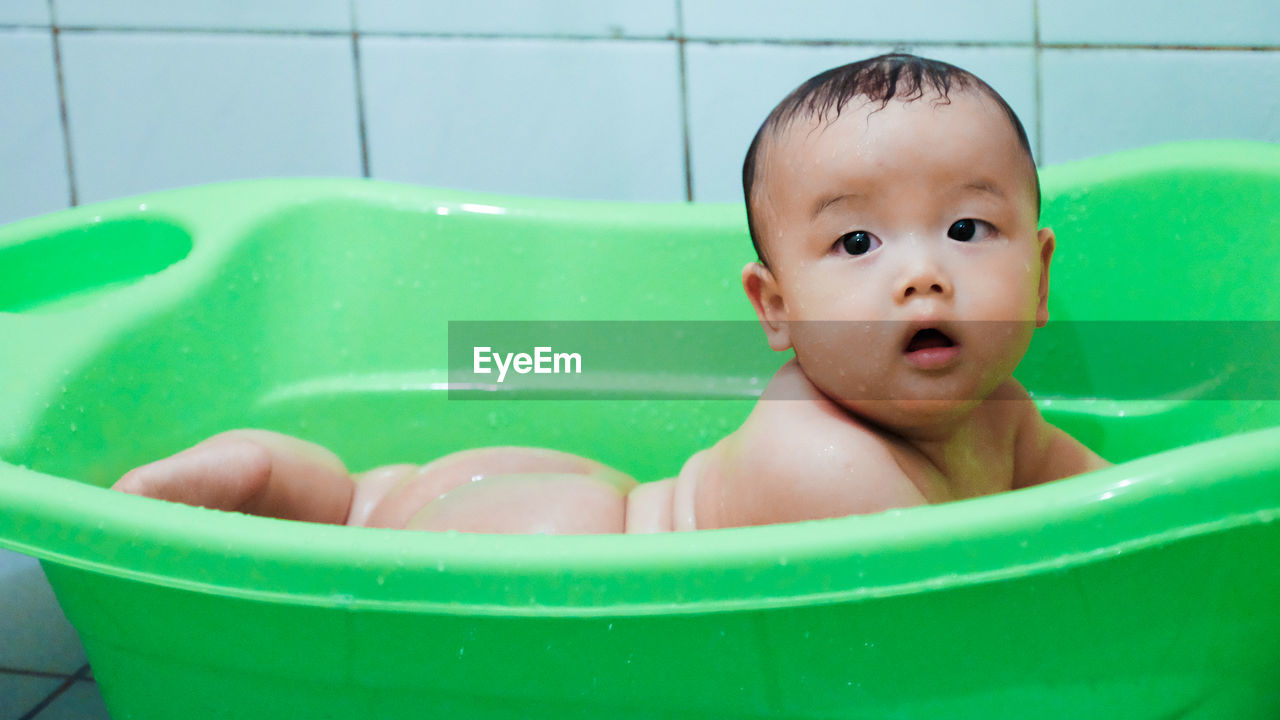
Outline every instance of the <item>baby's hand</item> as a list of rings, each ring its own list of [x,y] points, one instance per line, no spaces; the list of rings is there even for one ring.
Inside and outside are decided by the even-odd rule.
[[[335,455],[321,447],[295,438],[264,430],[234,430],[216,435],[170,457],[128,471],[112,488],[132,494],[215,509],[296,520],[340,524],[346,521],[351,502],[353,484],[345,467]]]

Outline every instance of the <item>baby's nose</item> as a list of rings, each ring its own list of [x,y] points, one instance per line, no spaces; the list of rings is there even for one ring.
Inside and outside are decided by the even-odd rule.
[[[953,291],[952,284],[942,268],[931,262],[925,262],[907,270],[904,274],[896,293],[898,302],[906,302],[916,298],[927,297],[950,298]]]

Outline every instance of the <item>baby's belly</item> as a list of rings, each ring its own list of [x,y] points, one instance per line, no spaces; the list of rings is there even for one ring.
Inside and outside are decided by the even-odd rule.
[[[422,467],[407,465],[389,466],[362,474],[358,482],[348,524],[384,528],[491,533],[557,534],[622,533],[626,528],[627,495],[637,484],[632,478],[605,465],[571,454],[533,448],[505,447],[456,452]]]

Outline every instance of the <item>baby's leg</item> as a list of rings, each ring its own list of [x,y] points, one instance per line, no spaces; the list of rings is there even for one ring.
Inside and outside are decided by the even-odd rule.
[[[677,477],[642,484],[631,492],[627,498],[625,527],[628,534],[644,534],[675,531],[689,531],[697,529],[694,501],[697,486],[708,452],[704,450],[692,456],[683,466]]]
[[[420,468],[412,464],[397,464],[379,467],[354,475],[355,486],[350,511],[345,524],[356,527],[369,526],[369,519],[372,513],[385,498],[411,482]]]
[[[344,464],[332,453],[318,445],[270,431],[242,429],[221,433],[176,454],[129,471],[112,488],[122,492],[216,509],[294,520],[338,524],[346,522],[354,486]]]
[[[625,532],[626,488],[597,476],[565,473],[523,473],[521,474],[488,476],[456,487],[425,506],[409,518],[405,528],[414,530],[522,534],[584,534]]]
[[[456,452],[438,459],[412,472],[404,473],[400,466],[372,471],[364,475],[360,481],[350,523],[383,528],[407,528],[410,520],[427,506],[454,490],[496,476],[536,474],[541,475],[565,475],[594,478],[593,482],[617,489],[623,495],[636,484],[634,479],[605,465],[573,454],[540,448],[518,447],[491,447]],[[365,484],[372,485],[367,496],[372,502],[370,509],[358,523],[357,515],[365,504],[361,499]],[[381,492],[381,500],[374,500],[374,495]]]

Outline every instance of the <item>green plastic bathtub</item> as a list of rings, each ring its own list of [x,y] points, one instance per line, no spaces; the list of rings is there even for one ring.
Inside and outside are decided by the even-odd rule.
[[[1045,169],[1044,223],[1057,231],[1050,324],[1017,372],[1049,417],[1119,464],[1107,470],[1044,486],[963,502],[802,524],[654,536],[502,536],[420,533],[301,524],[169,504],[103,490],[127,469],[234,426],[270,427],[333,447],[352,468],[429,459],[464,446],[529,443],[585,454],[650,480],[674,474],[685,458],[735,428],[754,402],[750,391],[710,398],[683,391],[681,373],[715,376],[716,366],[645,375],[646,393],[605,388],[583,398],[449,399],[445,369],[449,320],[753,320],[737,277],[751,253],[740,206],[630,205],[498,197],[356,180],[267,180],[185,189],[69,210],[0,228],[0,545],[40,558],[67,616],[78,630],[113,718],[149,718],[1277,718],[1280,709],[1280,383],[1269,361],[1280,356],[1280,147],[1212,141],[1156,147]],[[1156,331],[1169,345],[1137,365],[1121,363],[1107,334]],[[760,336],[730,353],[760,385],[781,362]],[[1264,359],[1243,384],[1224,357]]]

